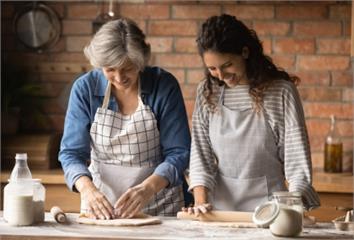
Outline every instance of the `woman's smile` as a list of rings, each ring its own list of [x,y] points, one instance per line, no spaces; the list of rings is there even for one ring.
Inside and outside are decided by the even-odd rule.
[[[130,79],[117,80],[119,79],[113,79],[112,81],[114,84],[114,82],[119,84],[120,85],[124,85],[122,86],[127,85],[128,85],[130,81],[128,80]]]
[[[241,56],[233,54],[226,54],[210,51],[208,51],[203,54],[203,58],[204,62],[210,73],[213,77],[217,78],[221,81],[225,82],[228,87],[234,87],[239,84],[243,84],[247,83],[247,80],[245,72],[245,64],[244,60]]]
[[[135,86],[137,83],[139,76],[139,71],[132,63],[128,62],[123,65],[124,66],[116,67],[103,67],[103,72],[106,77],[112,84],[114,86],[118,89],[122,90],[130,88],[131,86]]]

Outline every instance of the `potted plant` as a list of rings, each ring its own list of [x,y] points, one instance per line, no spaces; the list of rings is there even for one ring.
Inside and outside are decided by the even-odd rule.
[[[1,126],[2,134],[8,135],[9,134],[14,134],[18,132],[21,116],[21,111],[26,108],[31,108],[35,104],[37,104],[36,99],[33,97],[38,94],[40,90],[39,86],[29,82],[24,71],[20,69],[14,69],[11,65],[3,64],[1,71]]]

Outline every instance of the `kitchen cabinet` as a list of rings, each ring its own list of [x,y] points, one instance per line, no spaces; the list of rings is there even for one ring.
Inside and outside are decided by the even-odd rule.
[[[354,179],[352,174],[346,173],[335,174],[325,173],[315,169],[313,176],[313,185],[319,194],[321,201],[321,207],[310,212],[310,214],[316,217],[320,221],[330,221],[339,216],[345,215],[345,210],[341,210],[339,209],[353,208],[353,183]],[[57,169],[53,170],[36,170],[32,171],[33,178],[41,178],[46,190],[46,199],[45,208],[48,212],[52,206],[57,205],[61,207],[66,212],[78,212],[80,208],[80,194],[69,191],[65,183],[63,173],[61,169]],[[3,189],[11,172],[1,172],[1,194],[3,194]]]

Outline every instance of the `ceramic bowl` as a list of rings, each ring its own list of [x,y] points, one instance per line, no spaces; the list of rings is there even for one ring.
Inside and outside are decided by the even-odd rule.
[[[342,217],[339,217],[333,220],[334,225],[337,230],[346,231],[354,231],[354,223],[353,221],[349,222],[345,222],[345,220],[344,222],[345,216],[340,216]]]

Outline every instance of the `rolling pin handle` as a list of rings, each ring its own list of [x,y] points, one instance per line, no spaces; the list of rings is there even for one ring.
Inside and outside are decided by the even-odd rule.
[[[50,211],[54,219],[59,223],[65,223],[67,219],[66,220],[66,216],[64,212],[61,208],[57,206],[53,206]]]

